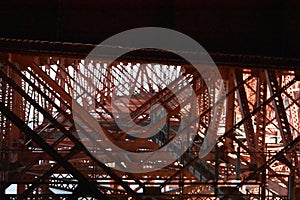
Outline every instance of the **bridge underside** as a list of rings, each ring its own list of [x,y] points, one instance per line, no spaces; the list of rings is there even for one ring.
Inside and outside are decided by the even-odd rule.
[[[124,0],[96,1],[15,1],[0,1],[0,199],[184,199],[300,199],[300,172],[299,168],[300,150],[300,110],[300,73],[299,44],[300,5],[298,1],[216,1],[194,0],[185,1],[175,0],[128,1]],[[96,44],[113,35],[132,28],[153,26],[174,29],[190,36],[202,45],[210,54],[217,66],[221,77],[199,73],[191,64],[169,52],[150,49],[131,52],[110,63],[115,55],[111,54],[100,55],[98,59],[84,60]],[[166,146],[166,152],[142,160],[137,156],[159,151]],[[196,61],[202,56],[199,52],[187,52],[183,53]],[[108,52],[119,46],[106,46],[102,49]],[[210,151],[204,157],[203,150],[212,144]],[[212,134],[217,144],[207,142]],[[197,116],[194,121],[185,122],[191,116]],[[140,173],[130,171],[134,165]],[[193,99],[189,98],[190,93],[194,93]],[[184,152],[178,156],[184,145]],[[116,146],[120,152],[113,151]]]
[[[12,50],[2,47],[0,66],[0,112],[0,145],[0,191],[1,199],[136,199],[287,199],[299,195],[300,181],[300,128],[300,100],[298,60],[272,57],[242,56],[235,54],[211,54],[221,75],[220,79],[214,80],[216,85],[222,84],[225,100],[221,109],[215,109],[215,102],[220,91],[207,85],[203,77],[188,63],[165,52],[149,51],[139,51],[132,55],[126,55],[111,63],[109,55],[100,59],[87,61],[82,50],[91,49],[91,46],[74,44],[48,44],[48,50],[29,51],[27,47],[28,41],[3,40],[0,41],[13,46]],[[137,162],[134,157],[120,157],[118,161],[110,159],[111,155],[102,151],[109,148],[103,138],[96,140],[99,130],[95,130],[92,124],[84,118],[85,114],[93,116],[108,141],[126,151],[138,154],[156,151],[171,143],[177,134],[195,125],[197,130],[191,135],[192,143],[181,156],[173,160],[172,153],[178,151],[178,146],[174,145],[160,157],[146,163],[141,163],[142,168],[148,168],[151,172],[136,173],[123,170],[116,170],[114,166],[121,165],[125,168],[131,163]],[[143,126],[159,121],[159,109],[153,109],[153,104],[161,104],[167,113],[166,119],[155,134],[147,137],[132,136],[119,127],[118,114],[126,111],[136,125]],[[208,154],[200,158],[199,153],[213,123],[218,123],[215,131],[218,138],[216,143]],[[183,76],[196,94],[196,98],[194,110],[185,110],[191,102],[187,99],[181,101],[179,96],[186,91],[185,84],[180,82]],[[183,129],[178,128],[185,117],[193,111],[199,119],[195,124],[189,124]],[[162,168],[156,169],[157,164],[172,158],[170,163]],[[175,83],[179,86],[176,95],[171,89]],[[118,105],[113,101],[116,91],[119,98]],[[132,94],[128,101],[124,100],[130,90]],[[78,113],[78,108],[74,111],[74,104],[80,108],[83,113]],[[28,43],[33,45],[40,45],[37,41]],[[217,122],[213,120],[216,115],[220,117]],[[93,99],[91,104],[83,99]],[[57,45],[66,51],[57,50]],[[197,57],[197,52],[185,52],[193,54]],[[123,104],[124,110],[117,106]],[[88,83],[91,90],[84,86]]]

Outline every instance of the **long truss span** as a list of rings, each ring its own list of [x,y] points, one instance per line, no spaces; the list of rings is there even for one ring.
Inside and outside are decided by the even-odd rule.
[[[189,64],[164,52],[150,51],[127,55],[111,63],[110,56],[95,60],[84,60],[84,54],[80,54],[79,45],[61,44],[61,49],[73,48],[77,53],[71,50],[61,51],[55,50],[57,44],[49,44],[49,51],[28,51],[24,48],[17,51],[2,48],[0,66],[0,199],[155,199],[159,200],[164,199],[274,199],[279,200],[300,199],[300,132],[300,95],[299,72],[296,67],[300,64],[297,60],[265,57],[218,54],[212,54],[221,75],[219,80],[212,78],[216,86],[222,85],[222,90],[207,85],[202,76]],[[209,128],[213,123],[216,142],[205,156],[199,156],[208,136]],[[180,151],[180,143],[184,144],[184,139],[171,142],[182,132],[189,135],[190,144],[183,154],[173,159],[174,152]],[[170,146],[157,157],[144,160],[138,159],[135,155],[158,151],[166,145]],[[182,98],[180,94],[185,92],[191,87],[195,94],[194,101]],[[197,116],[197,120],[180,128],[180,124],[192,113]],[[112,144],[129,153],[127,157],[112,151],[108,144]],[[215,110],[214,105],[220,92],[224,94],[223,106]],[[135,164],[148,171],[137,173],[126,169]],[[147,131],[137,131],[136,127],[150,127]],[[98,138],[99,132],[95,125],[100,126],[102,136]],[[162,167],[157,168],[163,162],[169,162]],[[171,89],[177,87],[176,93]],[[80,48],[91,48],[84,45]],[[2,39],[2,43],[9,42]],[[37,41],[31,44],[38,45]],[[194,132],[190,134],[192,127]]]

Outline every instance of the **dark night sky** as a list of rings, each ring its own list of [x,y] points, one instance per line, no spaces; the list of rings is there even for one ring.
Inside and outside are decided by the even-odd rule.
[[[195,39],[206,49],[210,52],[235,53],[293,57],[300,57],[300,1],[268,1],[240,1],[236,0],[222,1],[186,0],[188,1],[170,0],[110,0],[104,1],[100,0],[86,1],[59,0],[11,1],[6,0],[0,2],[0,37],[7,38],[87,43],[97,44],[115,34],[133,28],[148,26],[155,26],[169,28],[185,33]]]

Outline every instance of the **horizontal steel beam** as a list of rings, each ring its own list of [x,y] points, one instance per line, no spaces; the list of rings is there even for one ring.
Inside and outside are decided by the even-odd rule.
[[[96,48],[95,44],[71,43],[63,42],[56,42],[32,40],[19,40],[0,38],[0,52],[4,55],[10,53],[37,56],[45,56],[60,57],[80,59],[85,59],[92,49]],[[210,54],[217,66],[227,66],[241,68],[250,68],[292,70],[300,69],[300,59],[298,58],[275,57],[239,54],[210,53]],[[120,59],[124,61],[147,63],[157,63],[183,65],[190,65],[185,60],[174,54],[169,52],[155,49],[145,49],[124,56]],[[101,51],[107,53],[104,55],[98,55],[105,60],[109,60],[115,57],[113,49],[114,47],[103,46]],[[201,60],[201,52],[184,52],[190,56],[194,55],[194,60],[197,61]]]

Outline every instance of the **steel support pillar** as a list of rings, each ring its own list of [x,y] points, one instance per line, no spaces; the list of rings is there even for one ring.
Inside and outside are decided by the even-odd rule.
[[[245,119],[244,126],[245,131],[246,135],[247,144],[250,151],[254,152],[255,150],[255,134],[253,126],[252,118],[247,118],[245,117],[250,115],[250,109],[248,103],[246,91],[244,85],[243,76],[243,72],[244,71],[236,69],[238,70],[235,70],[235,74],[236,86],[240,86],[238,90],[238,101],[240,108],[241,113],[243,118]],[[258,163],[255,160],[251,155],[251,162],[250,160],[251,165],[255,165],[255,167],[256,168]],[[254,167],[254,166],[250,166],[250,168],[253,167]]]
[[[233,69],[229,69],[227,75],[227,85],[226,90],[227,88],[227,94],[226,109],[226,113],[225,130],[226,132],[231,129],[234,125],[235,110],[235,92],[228,93],[233,90],[234,90],[234,71]],[[225,146],[230,149],[233,148],[233,140],[227,137],[225,139]]]
[[[255,148],[261,161],[265,162],[266,161],[265,154],[265,146],[266,126],[266,115],[267,113],[266,106],[262,106],[256,116],[256,133],[255,138],[256,136]],[[267,97],[267,86],[264,73],[262,73],[258,72],[257,83],[257,87],[256,92],[257,90],[256,99],[256,106],[258,107],[264,103],[266,101]],[[266,169],[262,171],[260,182],[261,180],[261,198],[265,200],[266,194]]]
[[[235,171],[236,169],[236,179],[239,180],[240,178],[240,171],[241,159],[240,161],[241,157],[240,152],[241,154],[240,149],[240,148],[238,145],[237,149],[237,153],[236,164],[235,168],[236,166]]]
[[[289,176],[288,183],[288,200],[295,200],[295,176],[296,175],[292,174]]]
[[[283,143],[285,146],[290,142],[294,139],[293,138],[288,118],[286,114],[286,113],[283,100],[281,95],[279,95],[275,98],[273,102],[274,108],[276,115],[276,119],[277,119]],[[265,73],[270,90],[271,95],[277,94],[280,89],[279,84],[277,80],[275,71],[269,70],[270,71],[265,71]],[[295,150],[293,149],[291,153],[287,155],[287,157],[288,163],[284,163],[288,166],[293,165],[297,162],[297,156]]]

